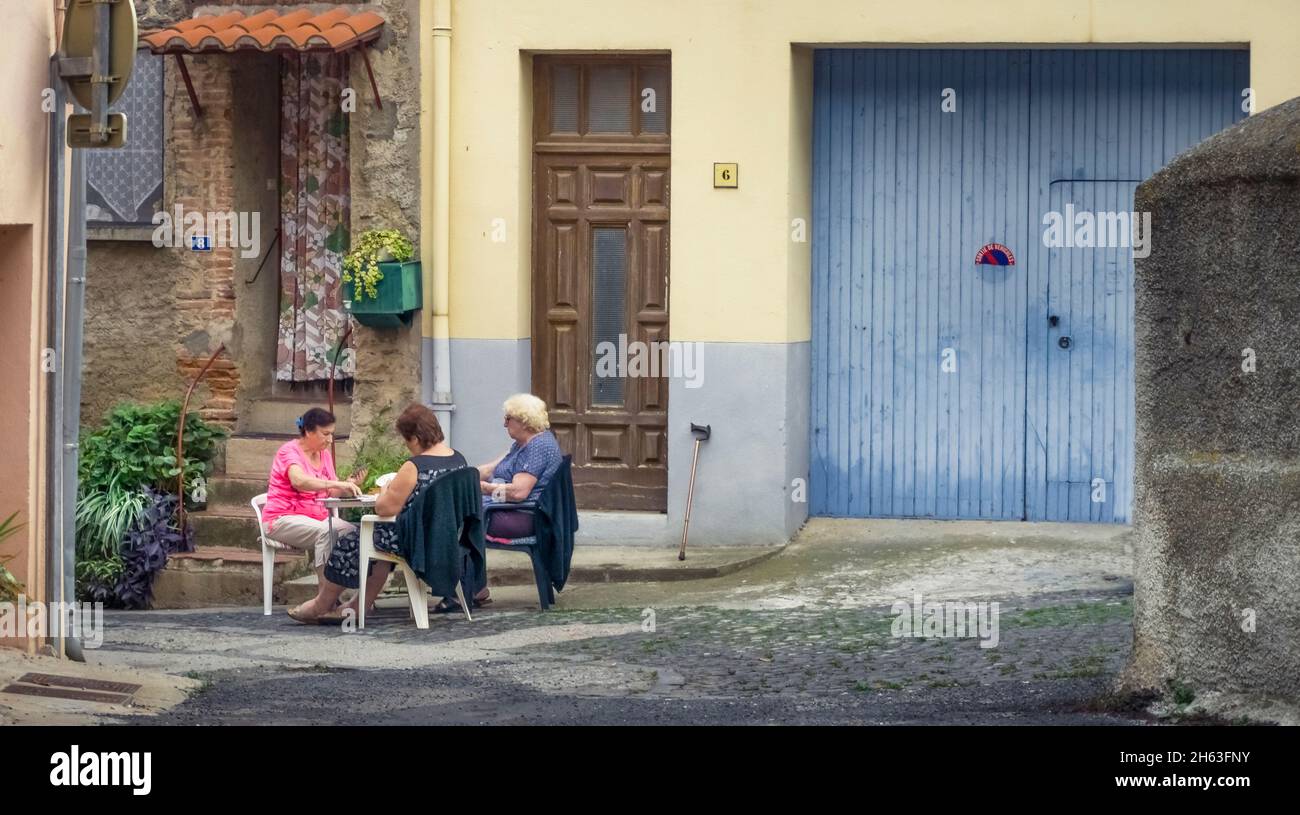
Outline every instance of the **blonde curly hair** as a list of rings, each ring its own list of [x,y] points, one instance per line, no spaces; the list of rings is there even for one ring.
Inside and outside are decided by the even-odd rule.
[[[503,404],[505,417],[517,419],[529,429],[535,432],[541,432],[547,430],[550,426],[546,403],[541,399],[531,394],[525,393],[521,393],[510,396]]]

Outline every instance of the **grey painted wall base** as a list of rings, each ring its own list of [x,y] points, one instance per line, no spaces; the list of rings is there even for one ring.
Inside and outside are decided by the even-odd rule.
[[[474,465],[490,461],[505,452],[510,446],[510,440],[503,427],[501,405],[512,394],[529,391],[531,380],[531,341],[526,338],[516,340],[454,339],[450,341],[452,397],[456,406],[451,421],[450,443]],[[425,337],[426,359],[431,352],[433,340]]]
[[[701,445],[690,528],[690,545],[780,544],[790,540],[807,518],[806,487],[809,447],[808,422],[810,347],[805,343],[703,343],[701,386],[692,388],[685,379],[672,379],[669,388],[669,473],[668,512],[669,526],[679,540],[684,513],[693,449],[691,423],[712,425],[712,438]],[[802,479],[802,491],[794,479]]]
[[[675,528],[670,527],[667,515],[663,513],[610,511],[583,511],[580,515],[580,528],[575,540],[575,545],[587,544],[662,547],[673,545],[680,540],[680,527]]]

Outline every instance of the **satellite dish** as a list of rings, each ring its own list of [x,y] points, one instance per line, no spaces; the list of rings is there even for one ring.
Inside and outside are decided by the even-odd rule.
[[[88,65],[93,56],[96,37],[96,14],[99,9],[107,9],[105,16],[108,32],[105,38],[109,48],[108,71],[108,104],[113,104],[123,93],[131,76],[138,43],[138,32],[133,0],[119,0],[111,5],[87,0],[72,0],[65,14],[61,49],[63,58],[75,62],[86,60]],[[71,95],[83,109],[93,110],[91,74],[78,76],[65,76]]]

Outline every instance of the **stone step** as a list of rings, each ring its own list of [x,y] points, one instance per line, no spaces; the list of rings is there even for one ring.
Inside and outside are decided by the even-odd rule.
[[[228,474],[269,473],[271,464],[279,447],[294,437],[288,434],[240,434],[233,435],[226,440],[225,448],[225,465],[224,472]]]
[[[249,508],[252,497],[267,492],[267,474],[229,474],[212,476],[207,483],[207,498],[209,507],[230,507]]]
[[[169,556],[167,565],[156,577],[153,584],[154,608],[165,609],[197,608],[226,605],[257,606],[262,605],[262,556],[260,550],[215,546],[198,546],[195,552]],[[287,585],[302,574],[312,574],[311,563],[303,553],[281,552],[276,554],[273,575],[273,603],[283,604]]]
[[[599,510],[582,510],[580,514],[580,526],[575,536],[575,545],[581,546],[614,542],[623,545],[665,546],[680,541],[681,529],[677,526],[670,526],[667,513],[635,511]]]
[[[264,478],[269,473],[272,462],[277,451],[284,443],[298,437],[290,434],[252,433],[238,433],[231,436],[225,441],[223,473],[238,476],[250,476],[258,473]],[[344,455],[348,436],[335,436],[340,457]]]
[[[193,530],[196,544],[203,547],[223,547],[260,552],[261,544],[255,516],[250,505],[228,506],[210,504],[206,510],[188,513],[186,517],[187,523]]]
[[[306,399],[289,397],[272,397],[252,400],[241,414],[238,427],[241,433],[274,434],[295,434],[295,420],[311,407],[327,408],[327,400],[323,398]],[[336,400],[333,411],[337,421],[335,433],[344,437],[350,433],[351,419],[351,402],[341,400],[336,392]]]

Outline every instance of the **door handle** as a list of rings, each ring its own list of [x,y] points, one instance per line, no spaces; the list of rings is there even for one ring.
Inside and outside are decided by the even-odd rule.
[[[1063,336],[1058,339],[1058,344],[1060,348],[1068,350],[1072,344],[1072,339],[1068,336]]]

